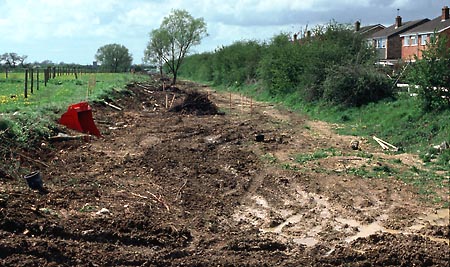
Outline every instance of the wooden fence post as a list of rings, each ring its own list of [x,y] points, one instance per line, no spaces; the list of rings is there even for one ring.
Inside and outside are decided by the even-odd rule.
[[[47,84],[47,83],[49,79],[49,68],[48,66],[45,70],[44,68],[44,85],[46,88]]]
[[[27,98],[28,94],[27,90],[28,88],[28,69],[25,69],[25,78],[24,93],[24,97]]]
[[[36,72],[37,70],[36,77],[37,81],[36,82],[36,89],[39,90],[39,68],[37,68]]]
[[[34,92],[34,71],[32,67],[29,72],[30,78],[30,91],[32,95]]]
[[[55,79],[56,75],[56,67],[53,67],[53,79]]]

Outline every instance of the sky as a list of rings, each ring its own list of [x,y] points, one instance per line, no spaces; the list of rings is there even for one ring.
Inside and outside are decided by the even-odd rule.
[[[184,9],[196,18],[203,17],[207,25],[208,36],[202,40],[201,44],[192,48],[191,53],[210,52],[219,47],[229,45],[237,41],[247,40],[268,41],[274,36],[280,33],[295,33],[310,29],[317,25],[324,25],[332,20],[342,23],[353,23],[359,20],[363,26],[378,23],[387,26],[393,24],[398,13],[406,21],[427,18],[431,19],[441,15],[442,6],[450,6],[450,0],[258,0],[99,0],[0,0],[0,54],[12,52],[28,56],[26,62],[30,63],[50,60],[55,63],[93,64],[97,49],[101,46],[114,43],[123,45],[128,48],[133,57],[133,64],[140,64],[152,30],[159,28],[164,17],[168,16],[173,9]]]

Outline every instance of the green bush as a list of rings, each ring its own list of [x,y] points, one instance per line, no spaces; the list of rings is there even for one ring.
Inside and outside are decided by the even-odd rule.
[[[247,83],[253,83],[257,78],[257,69],[260,63],[263,46],[255,41],[238,41],[229,46],[219,48],[213,53],[204,53],[196,55],[192,55],[186,58],[180,70],[180,75],[186,77],[197,80],[214,82],[215,85],[224,85],[228,86],[233,85],[241,85]]]
[[[423,58],[419,61],[416,56],[416,60],[408,74],[409,82],[419,86],[419,94],[421,101],[421,109],[426,112],[437,110],[450,109],[450,48],[448,47],[449,39],[444,35],[442,35],[437,38],[432,38],[428,49],[423,52]]]
[[[254,41],[240,41],[228,46],[219,48],[213,53],[188,56],[180,72],[182,76],[201,81],[211,81],[214,85],[237,86],[257,82],[263,86],[263,90],[271,97],[290,98],[295,95],[297,102],[316,102],[325,98],[333,102],[339,102],[343,100],[350,106],[359,105],[378,100],[391,94],[387,80],[377,73],[376,69],[365,67],[361,71],[357,68],[375,63],[375,54],[373,49],[367,46],[363,38],[359,35],[354,33],[353,29],[348,25],[332,22],[324,26],[318,26],[312,30],[313,34],[301,38],[297,44],[292,41],[289,34],[281,33],[273,37],[270,42],[261,44]],[[338,86],[332,83],[337,77],[339,81]],[[358,84],[356,93],[351,85]],[[338,97],[333,95],[339,93]]]
[[[303,65],[302,55],[300,52],[299,47],[292,44],[287,34],[281,34],[272,38],[272,41],[266,48],[258,70],[259,76],[267,90],[273,95],[285,95],[294,92],[301,82],[300,79],[304,68]]]
[[[371,102],[375,102],[379,100],[393,95],[393,87],[385,76],[377,72],[371,67],[360,65],[350,65],[346,66],[336,66],[329,70],[326,79],[323,84],[324,90],[324,99],[336,104],[340,104],[348,107],[353,106],[359,106],[367,104]]]

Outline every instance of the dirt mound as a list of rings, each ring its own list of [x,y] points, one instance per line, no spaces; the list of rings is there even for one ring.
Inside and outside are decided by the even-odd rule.
[[[173,107],[168,111],[175,112],[184,114],[201,115],[214,115],[218,114],[218,107],[214,103],[210,101],[207,94],[195,91],[188,91],[183,102]]]

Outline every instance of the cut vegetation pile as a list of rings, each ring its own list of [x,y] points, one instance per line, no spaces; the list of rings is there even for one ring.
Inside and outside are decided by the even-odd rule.
[[[188,91],[185,97],[183,102],[177,105],[170,109],[171,112],[175,112],[184,114],[203,115],[213,115],[218,114],[218,109],[216,105],[212,102],[210,100],[207,94],[201,92],[195,91]]]

